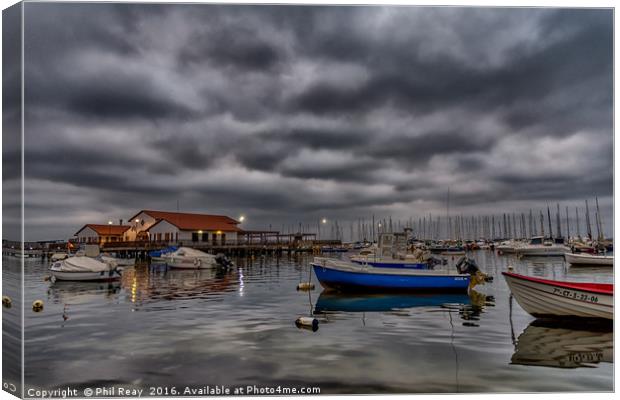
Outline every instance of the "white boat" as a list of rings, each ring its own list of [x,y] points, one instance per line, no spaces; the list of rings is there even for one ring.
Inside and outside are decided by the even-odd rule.
[[[362,265],[369,265],[373,267],[386,268],[406,268],[429,269],[429,262],[432,258],[431,252],[417,249],[412,253],[408,253],[406,233],[380,233],[376,249],[371,248],[360,251],[359,255],[350,256],[350,260],[354,263]]]
[[[50,258],[51,262],[63,260],[69,257],[70,256],[66,253],[54,253]]]
[[[212,268],[220,266],[232,267],[232,262],[221,256],[217,256],[195,249],[187,247],[180,247],[179,249],[173,252],[162,255],[163,262],[165,262],[170,268],[187,269],[201,269]]]
[[[536,237],[532,237],[529,244],[517,247],[515,251],[519,256],[562,256],[571,250],[563,244],[554,242],[549,240],[545,240],[541,235]]]
[[[106,262],[89,257],[83,256],[75,256],[53,263],[49,270],[53,281],[57,280],[78,281],[109,281],[119,279],[122,275],[114,262]]]
[[[519,248],[521,244],[512,240],[507,240],[509,241],[504,241],[495,247],[499,254],[508,254],[515,253],[517,249],[518,248]]]
[[[593,265],[602,266],[600,265],[609,266],[613,266],[613,256],[597,255],[585,253],[564,253],[564,257],[566,261],[572,265]]]
[[[562,318],[571,317],[598,318],[613,319],[613,284],[556,281],[526,276],[510,272],[502,272],[514,298],[523,309],[534,317],[558,317]]]

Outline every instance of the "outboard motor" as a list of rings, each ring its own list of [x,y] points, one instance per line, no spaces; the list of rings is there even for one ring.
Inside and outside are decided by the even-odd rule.
[[[233,266],[234,265],[232,261],[225,256],[224,254],[220,253],[216,255],[216,260],[217,264],[225,268],[229,268]]]
[[[487,275],[481,272],[479,268],[474,260],[463,255],[456,264],[457,272],[463,274],[469,274],[473,276],[480,277],[484,281],[492,281],[493,277]]]

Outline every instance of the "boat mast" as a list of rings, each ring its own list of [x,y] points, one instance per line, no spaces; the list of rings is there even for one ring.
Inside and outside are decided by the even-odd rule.
[[[575,209],[576,213],[576,233],[578,240],[581,240],[580,232],[578,207],[576,205]]]
[[[589,215],[589,208],[587,198],[586,201],[586,223],[587,233],[589,240],[592,240],[592,233]]]
[[[547,214],[548,218],[549,236],[551,238],[553,238],[553,235],[551,221],[549,205],[547,203]]]
[[[571,241],[570,240],[570,232],[569,217],[569,213],[568,206],[566,206],[566,218],[567,236],[567,242]]]
[[[447,235],[449,240],[453,239],[452,238],[451,231],[450,209],[450,189],[448,186],[447,197],[447,222],[446,220],[447,226]]]
[[[557,232],[557,236],[558,238],[562,238],[561,227],[560,214],[560,210],[559,203],[556,203],[557,210],[556,211],[556,216]]]
[[[544,228],[544,216],[542,210],[540,210],[540,220],[541,232],[541,236],[545,237],[543,236],[545,235]]]
[[[601,241],[604,240],[604,235],[602,219],[600,213],[598,199],[598,197],[595,197],[597,214],[597,224],[599,231],[599,239],[597,240]]]

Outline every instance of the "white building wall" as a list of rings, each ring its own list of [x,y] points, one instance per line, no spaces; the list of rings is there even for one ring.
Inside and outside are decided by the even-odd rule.
[[[164,220],[163,220],[148,230],[149,234],[152,241],[161,241],[176,242],[179,234],[179,229],[175,226],[171,224]]]
[[[144,212],[142,212],[132,219],[133,220],[128,221],[133,229],[130,228],[126,233],[128,240],[136,240],[139,232],[145,232],[153,225],[157,222],[157,220]]]
[[[77,238],[80,243],[90,243],[88,242],[97,243],[99,240],[99,236],[97,232],[91,228],[87,227],[83,229],[78,233]]]

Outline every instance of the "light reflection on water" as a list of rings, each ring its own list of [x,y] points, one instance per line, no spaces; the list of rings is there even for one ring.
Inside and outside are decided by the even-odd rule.
[[[51,388],[66,385],[85,387],[97,384],[123,384],[140,387],[152,385],[319,385],[324,393],[400,392],[457,392],[613,390],[611,326],[542,326],[514,303],[510,309],[509,292],[500,272],[513,265],[515,272],[556,279],[606,282],[613,281],[612,268],[568,268],[561,258],[521,259],[480,251],[474,254],[482,270],[495,277],[494,281],[478,287],[469,295],[449,294],[347,295],[324,292],[319,288],[311,292],[297,292],[296,284],[309,278],[308,256],[274,258],[238,259],[232,270],[169,270],[162,266],[139,265],[126,269],[119,283],[45,282],[46,265],[28,265],[25,279],[27,305],[39,298],[45,301],[45,310],[39,314],[26,309],[26,386]],[[295,318],[313,313],[321,323],[317,332],[295,328]],[[11,269],[3,270],[6,279]]]

